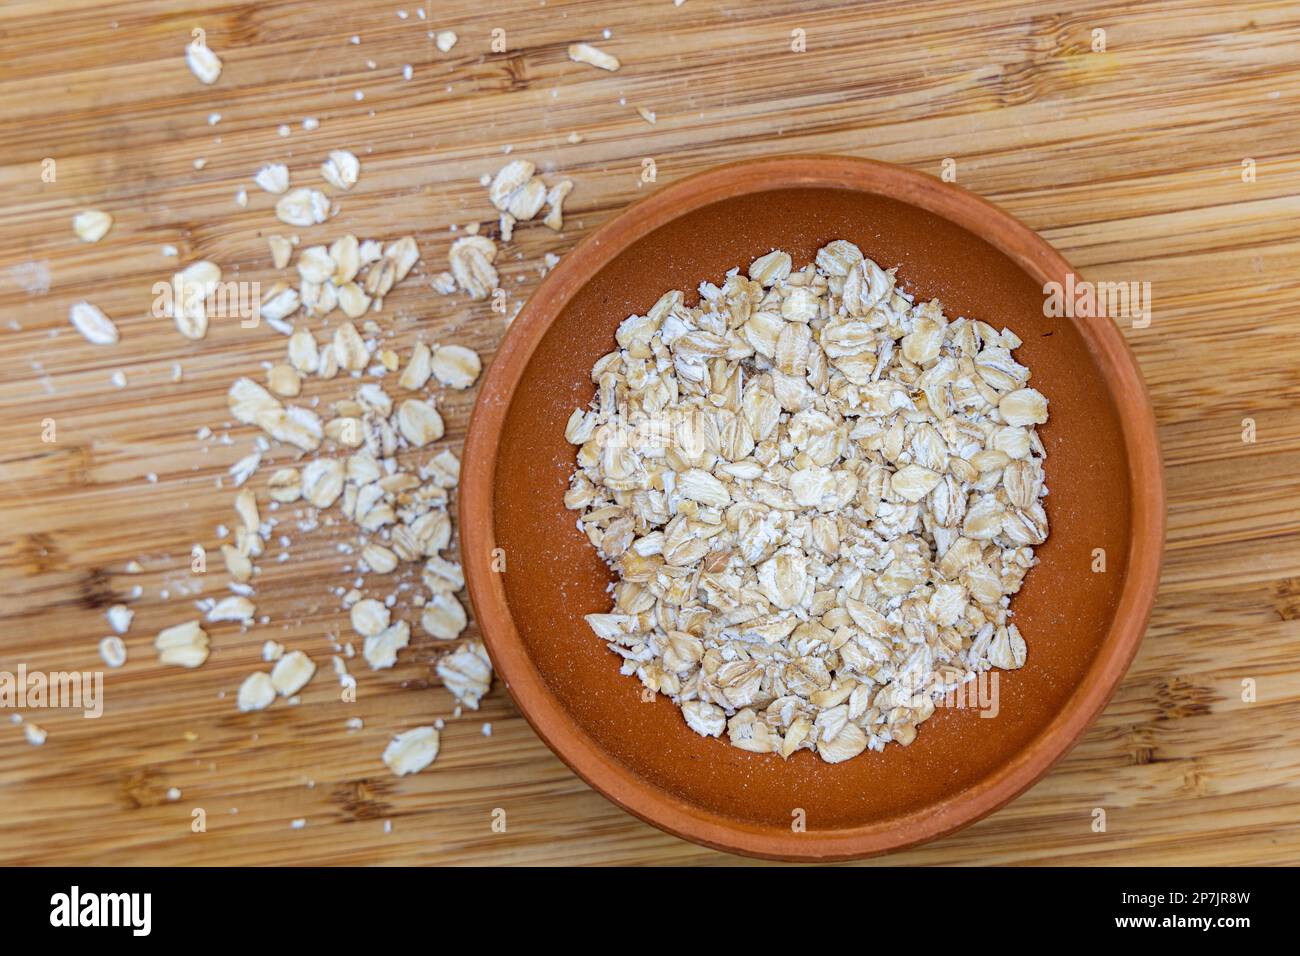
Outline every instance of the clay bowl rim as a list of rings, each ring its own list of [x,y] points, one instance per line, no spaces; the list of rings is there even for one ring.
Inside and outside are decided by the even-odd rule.
[[[802,155],[741,161],[715,167],[680,180],[629,206],[579,243],[543,280],[511,325],[482,381],[464,447],[458,514],[467,587],[490,658],[521,712],[543,741],[585,782],[629,813],[676,836],[718,850],[792,862],[859,859],[912,846],[951,833],[995,811],[1029,788],[1066,754],[1105,707],[1136,654],[1155,599],[1164,544],[1165,496],[1154,415],[1138,366],[1118,327],[1108,319],[1071,319],[1093,356],[1119,415],[1129,474],[1131,517],[1128,571],[1110,628],[1081,682],[1053,720],[1009,761],[973,785],[911,814],[852,828],[777,834],[700,808],[658,787],[608,755],[576,725],[531,661],[512,618],[501,575],[490,568],[495,539],[493,503],[498,443],[516,388],[538,344],[575,293],[616,256],[667,222],[709,204],[744,194],[792,187],[837,188],[878,193],[906,202],[950,220],[1002,252],[1036,280],[1064,282],[1072,267],[1045,240],[1005,211],[963,189],[920,172],[874,160],[837,156]]]

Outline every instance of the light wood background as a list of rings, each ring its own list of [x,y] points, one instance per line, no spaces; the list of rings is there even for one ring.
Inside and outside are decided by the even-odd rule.
[[[1153,623],[1134,667],[1101,719],[1055,771],[1007,808],[957,835],[887,859],[892,863],[1280,864],[1300,860],[1300,131],[1300,6],[1294,2],[927,0],[905,3],[655,2],[429,3],[421,21],[414,0],[198,3],[13,0],[0,7],[0,653],[0,669],[96,669],[105,607],[141,585],[125,668],[109,672],[102,720],[51,710],[29,715],[50,734],[44,747],[28,746],[19,727],[0,721],[0,863],[736,863],[635,821],[586,787],[538,741],[497,684],[480,713],[449,721],[436,765],[399,781],[378,760],[391,733],[451,713],[431,666],[438,650],[420,636],[395,670],[373,673],[357,658],[360,701],[343,705],[328,665],[330,636],[348,628],[327,588],[350,581],[331,533],[290,534],[292,562],[262,561],[258,627],[213,626],[213,656],[196,672],[158,666],[150,641],[160,628],[192,616],[194,598],[225,593],[225,573],[189,574],[189,551],[235,517],[214,479],[252,448],[252,430],[233,427],[230,445],[195,440],[202,425],[223,434],[227,383],[283,356],[282,336],[215,320],[206,341],[191,344],[149,313],[152,285],[175,271],[162,246],[222,264],[228,278],[271,280],[265,234],[283,230],[249,177],[263,162],[286,161],[299,184],[320,185],[315,169],[330,148],[352,148],[364,167],[338,218],[304,237],[417,235],[425,259],[382,314],[403,354],[416,335],[474,345],[489,359],[505,323],[484,305],[430,295],[426,278],[444,267],[450,224],[490,218],[479,176],[497,170],[507,149],[575,182],[564,234],[522,226],[499,264],[516,302],[533,290],[543,254],[560,252],[643,193],[723,160],[797,151],[870,156],[934,173],[955,159],[958,183],[1021,216],[1093,280],[1150,281],[1156,306],[1150,329],[1127,330],[1156,402],[1170,501],[1167,564]],[[268,637],[308,651],[323,667],[297,705],[238,715],[232,695]],[[112,349],[87,345],[67,324],[68,305],[84,296],[116,318],[123,340]],[[226,62],[219,84],[203,88],[184,67],[183,48],[197,25]],[[77,242],[69,218],[85,206],[110,210],[117,224],[98,245]],[[614,75],[567,61],[567,43],[594,41],[623,59]],[[463,436],[472,394],[443,401],[453,448]],[[440,54],[427,31],[452,28],[461,40]],[[334,399],[347,385],[312,381],[304,393]],[[506,30],[508,53],[488,51],[493,28]],[[656,160],[658,183],[640,183],[644,157]],[[190,832],[193,808],[207,811],[207,833]],[[55,420],[57,442],[41,442],[42,420]],[[56,182],[41,182],[43,159],[56,160]],[[493,809],[506,810],[507,832],[492,832]],[[1242,680],[1256,681],[1257,702],[1242,702]],[[1106,833],[1091,830],[1096,807],[1107,810]],[[791,51],[792,30],[806,31],[806,52]],[[1256,441],[1243,442],[1243,418],[1255,420]]]

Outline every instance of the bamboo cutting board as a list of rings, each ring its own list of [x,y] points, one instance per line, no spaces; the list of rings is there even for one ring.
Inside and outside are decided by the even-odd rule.
[[[311,238],[416,236],[424,258],[379,318],[403,358],[416,338],[471,345],[489,361],[506,323],[489,305],[430,292],[457,225],[493,218],[480,178],[517,156],[575,182],[563,233],[522,225],[497,262],[513,308],[537,285],[539,266],[645,192],[722,161],[779,153],[828,152],[867,156],[950,177],[1024,219],[1092,280],[1151,282],[1151,327],[1126,329],[1157,406],[1170,504],[1165,576],[1147,641],[1112,703],[1070,756],[1014,804],[955,836],[888,858],[893,863],[1280,864],[1300,861],[1300,311],[1299,6],[1292,2],[1039,3],[927,0],[907,4],[655,2],[433,3],[184,3],[18,0],[0,7],[0,359],[0,670],[96,670],[106,606],[123,600],[135,610],[126,667],[107,672],[102,719],[49,710],[23,713],[49,734],[37,748],[18,725],[0,721],[0,863],[728,863],[736,859],[681,842],[633,819],[590,790],[540,743],[497,685],[478,711],[458,718],[431,665],[443,649],[421,634],[392,671],[370,672],[357,657],[358,702],[343,704],[328,663],[333,639],[350,631],[332,589],[350,584],[342,530],[287,531],[289,560],[262,559],[256,626],[212,625],[212,658],[196,671],[160,667],[150,643],[159,629],[195,615],[193,601],[226,593],[224,570],[190,573],[193,544],[216,551],[218,525],[235,523],[225,470],[252,450],[253,430],[231,423],[223,395],[231,380],[284,359],[283,337],[218,320],[201,343],[149,314],[153,285],[195,258],[216,260],[230,278],[271,283],[266,235],[286,231],[250,177],[264,162],[287,162],[297,185],[321,186],[315,167],[336,147],[355,151],[364,167],[338,216]],[[307,651],[322,668],[296,705],[240,715],[232,696],[268,638]],[[392,733],[446,718],[440,758],[423,774],[396,779],[378,759]],[[90,346],[67,323],[69,305],[86,297],[118,321],[120,345]],[[197,26],[226,63],[218,84],[204,87],[186,69],[182,50]],[[75,239],[69,221],[83,207],[112,212],[114,229],[93,246]],[[565,48],[591,41],[623,60],[616,74],[569,62]],[[473,394],[442,398],[449,447],[460,447]],[[441,53],[431,31],[456,30],[459,44]],[[308,384],[304,394],[340,397],[339,382]],[[196,439],[204,426],[230,442]]]

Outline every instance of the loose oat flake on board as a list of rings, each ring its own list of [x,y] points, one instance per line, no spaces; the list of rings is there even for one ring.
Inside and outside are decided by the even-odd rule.
[[[1012,357],[1020,338],[976,319],[947,317],[939,300],[918,301],[854,244],[837,239],[796,272],[789,254],[772,250],[717,286],[705,281],[694,307],[679,290],[667,293],[645,315],[628,317],[616,331],[617,348],[597,361],[591,373],[598,390],[589,408],[573,411],[565,435],[579,450],[565,505],[580,513],[579,525],[618,577],[611,611],[586,616],[593,633],[623,659],[622,671],[677,703],[690,729],[748,751],[782,756],[807,748],[833,764],[894,742],[908,745],[939,700],[990,668],[1021,668],[1027,649],[1008,607],[1048,533],[1043,465],[1046,453],[1034,426],[1047,421],[1047,399],[1028,385],[1030,370]]]

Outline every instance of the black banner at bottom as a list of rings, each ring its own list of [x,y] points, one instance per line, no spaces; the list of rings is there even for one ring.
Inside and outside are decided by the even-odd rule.
[[[538,872],[522,869],[419,871],[404,869],[0,869],[0,913],[11,941],[32,935],[77,936],[76,942],[156,940],[214,943],[227,939],[244,943],[376,941],[376,933],[406,935],[480,927],[499,946],[501,931],[522,933],[528,943],[570,940],[612,919],[632,929],[632,940],[643,940],[648,926],[687,928],[704,943],[713,927],[807,936],[809,919],[821,929],[863,927],[871,935],[937,942],[949,933],[1050,925],[1067,940],[1123,937],[1185,942],[1191,935],[1223,945],[1261,928],[1281,929],[1290,872],[1264,869],[902,869],[886,867],[789,868],[779,875],[767,867]]]

